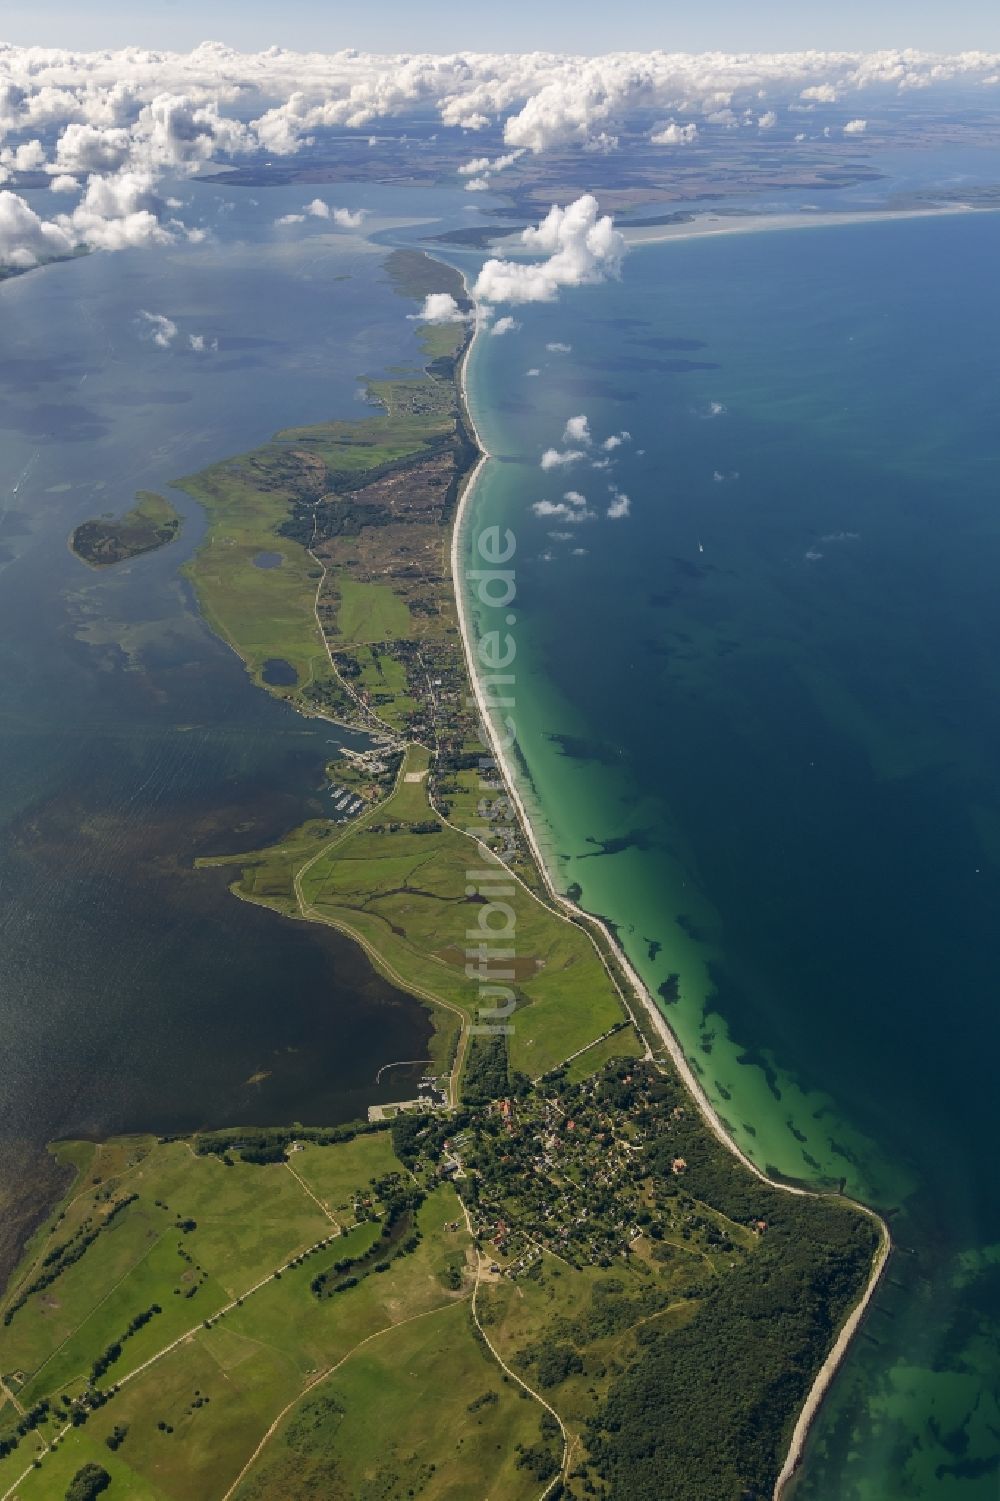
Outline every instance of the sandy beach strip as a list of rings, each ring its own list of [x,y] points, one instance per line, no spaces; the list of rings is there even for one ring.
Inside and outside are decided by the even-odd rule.
[[[688,221],[672,225],[640,226],[621,222],[617,225],[630,247],[674,241],[788,230],[798,230],[924,219],[998,213],[1000,208],[960,203],[911,209],[831,210],[801,210],[791,213],[726,214],[722,213],[700,214]]]
[[[465,419],[481,454],[462,489],[452,530],[450,560],[459,627],[469,678],[490,751],[500,771],[550,900],[570,921],[598,931],[614,955],[638,1003],[665,1048],[710,1130],[758,1179],[776,1189],[803,1196],[821,1197],[825,1195],[770,1178],[747,1156],[727,1131],[691,1066],[678,1039],[609,927],[558,891],[539,844],[509,760],[500,741],[480,682],[468,612],[461,559],[462,539],[476,485],[491,456],[482,439],[468,397],[468,367],[477,342],[484,333],[485,324],[479,320],[462,360],[459,383]],[[892,1245],[888,1224],[876,1211],[855,1201],[850,1201],[876,1223],[881,1239],[864,1292],[840,1329],[835,1342],[815,1378],[798,1417],[773,1495],[778,1501],[801,1462],[808,1433],[825,1396],[866,1313],[887,1264]],[[470,300],[474,301],[467,277],[463,277]]]

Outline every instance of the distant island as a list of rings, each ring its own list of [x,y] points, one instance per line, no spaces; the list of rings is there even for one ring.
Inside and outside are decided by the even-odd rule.
[[[88,565],[99,568],[112,566],[169,544],[178,536],[182,522],[180,514],[167,499],[152,491],[139,491],[135,505],[120,517],[92,518],[80,524],[73,532],[70,541],[71,550]]]
[[[43,255],[28,264],[21,264],[0,263],[0,284],[31,272],[86,256],[91,253],[87,247],[80,245],[67,254],[57,255]],[[37,187],[43,184],[22,181],[13,185],[20,187]],[[49,182],[46,178],[45,186]]]

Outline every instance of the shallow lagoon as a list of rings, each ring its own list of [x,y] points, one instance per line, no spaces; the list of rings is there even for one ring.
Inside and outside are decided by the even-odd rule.
[[[251,686],[238,659],[204,627],[178,569],[204,533],[200,510],[171,481],[264,440],[278,427],[362,413],[360,377],[418,356],[414,327],[382,272],[380,250],[357,235],[273,223],[313,195],[300,189],[250,191],[181,184],[185,218],[211,231],[206,244],[85,258],[18,277],[0,287],[0,682],[0,1135],[37,1145],[55,1134],[191,1127],[232,1120],[337,1120],[363,1113],[367,1102],[399,1095],[398,1069],[376,1088],[375,1073],[387,1062],[425,1057],[428,1025],[423,1008],[376,977],[357,949],[334,933],[290,923],[232,898],[220,873],[193,872],[196,855],[254,848],[326,808],[324,766],[346,735],[334,727],[307,721]],[[165,490],[186,518],[179,542],[98,576],[71,555],[65,539],[86,516],[127,509],[138,488]],[[335,190],[332,201],[367,208],[371,232],[420,221],[462,222],[462,194],[367,188]],[[145,312],[170,316],[180,330],[169,349],[155,345]]]

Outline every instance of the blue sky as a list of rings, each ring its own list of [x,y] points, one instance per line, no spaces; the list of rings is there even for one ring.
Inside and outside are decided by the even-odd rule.
[[[514,51],[541,49],[594,53],[615,50],[721,50],[866,49],[905,45],[951,52],[976,47],[1000,50],[1000,6],[993,0],[921,0],[720,0],[680,4],[675,0],[617,0],[613,6],[586,5],[574,0],[510,0],[490,8],[464,0],[378,0],[364,5],[334,0],[145,0],[141,6],[134,0],[31,0],[5,0],[0,13],[0,40],[24,44],[86,48],[133,44],[185,50],[206,38],[253,50],[277,43],[291,48],[329,50],[350,46],[373,51],[474,49]]]

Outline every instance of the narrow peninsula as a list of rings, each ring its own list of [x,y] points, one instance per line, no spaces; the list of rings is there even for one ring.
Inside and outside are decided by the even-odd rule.
[[[34,1501],[61,1494],[86,1464],[109,1474],[113,1495],[234,1501],[485,1498],[495,1501],[742,1501],[773,1496],[801,1411],[885,1254],[878,1219],[838,1195],[788,1191],[739,1158],[694,1093],[682,1059],[637,993],[612,939],[549,888],[504,769],[482,741],[453,576],[452,539],[463,489],[480,456],[460,380],[472,324],[467,320],[423,329],[424,367],[369,383],[370,417],[296,429],[182,482],[205,509],[209,528],[187,571],[205,615],[263,689],[300,710],[366,730],[369,745],[330,764],[331,810],[266,849],[207,862],[230,869],[236,897],[351,935],[385,976],[426,1003],[434,1023],[429,1091],[349,1126],[240,1127],[177,1139],[144,1136],[52,1148],[78,1171],[76,1186],[31,1243],[0,1307],[4,1334],[0,1421],[0,1493]],[[507,967],[512,1025],[485,1027],[469,944],[500,893],[518,942]],[[417,251],[386,262],[401,297],[446,291],[471,312],[460,276]]]

